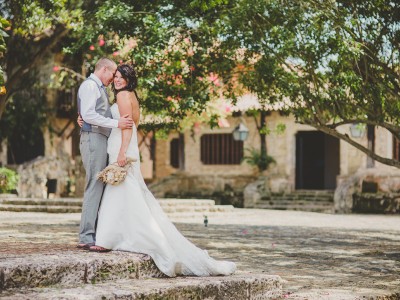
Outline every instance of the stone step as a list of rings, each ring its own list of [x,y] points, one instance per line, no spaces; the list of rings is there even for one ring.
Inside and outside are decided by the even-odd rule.
[[[300,194],[317,195],[323,195],[327,194],[328,195],[332,195],[334,194],[334,190],[306,190],[298,189],[300,190],[295,190],[291,193],[296,194]]]
[[[45,199],[23,198],[14,198],[16,199],[9,198],[11,199],[0,199],[0,203],[2,204],[13,205],[28,205],[49,206],[81,206],[82,204],[82,199],[77,199],[73,198],[69,199],[61,199],[63,198],[55,199]]]
[[[29,205],[52,206],[82,206],[82,198],[65,198],[47,199],[25,198],[20,198],[16,197],[12,198],[0,198],[0,203],[4,204],[17,205]],[[200,207],[198,206],[206,207],[215,206],[215,200],[201,199],[168,199],[164,198],[162,199],[158,199],[160,204],[162,207],[173,206],[191,206]]]
[[[0,291],[3,299],[159,299],[276,299],[282,294],[282,281],[279,276],[248,274],[240,274],[224,277],[206,277],[202,278],[190,277],[166,278],[157,268],[151,259],[146,255],[117,251],[102,254],[83,251],[64,251],[58,254],[35,254],[19,256],[15,255],[9,255],[0,260]]]
[[[4,204],[0,204],[0,211],[26,212],[37,212],[58,213],[77,213],[81,212],[81,206],[61,206],[55,205],[56,206],[49,205],[51,206],[43,205],[18,205]]]
[[[261,204],[278,205],[315,205],[328,206],[332,206],[333,204],[333,202],[329,201],[316,201],[296,200],[270,200],[262,199],[257,203]]]
[[[21,257],[15,256],[6,257],[0,261],[0,274],[2,275],[0,289],[5,290],[9,289],[30,288],[48,286],[57,284],[64,285],[71,285],[85,283],[93,283],[110,280],[133,278],[163,277],[149,257],[141,254],[122,252],[117,251],[99,254],[81,250],[83,251],[64,251],[59,254],[37,254],[25,255]]]
[[[228,300],[247,299],[251,300],[266,299],[280,299],[282,296],[282,281],[279,276],[255,274],[243,274],[224,277],[204,277],[154,278],[130,280],[118,280],[111,282],[86,285],[82,285],[76,287],[62,288],[57,287],[51,288],[39,288],[23,291],[3,293],[2,300],[25,300],[36,299],[40,300],[69,299],[79,300],[116,299],[148,300],[163,299],[213,299]]]
[[[165,198],[160,198],[162,199],[157,199],[162,207],[171,206],[199,206],[208,207],[216,205],[214,200],[202,199],[185,199]]]
[[[309,196],[300,196],[294,195],[296,196],[290,195],[275,196],[271,195],[272,196],[264,196],[263,199],[280,200],[296,200],[315,201],[333,201],[333,196],[317,196],[313,197]]]
[[[263,204],[257,203],[254,208],[259,209],[283,210],[288,210],[305,211],[314,212],[333,213],[334,209],[333,205],[315,205],[311,204],[307,205],[275,205]]]
[[[81,213],[81,206],[57,205],[33,205],[17,204],[19,205],[11,204],[0,204],[0,211],[27,212],[36,212],[59,213]],[[234,207],[230,205],[224,205],[202,206],[193,206],[185,205],[181,206],[177,205],[167,205],[161,204],[162,209],[169,215],[175,213],[200,213],[205,214],[219,212],[230,212],[234,210]]]

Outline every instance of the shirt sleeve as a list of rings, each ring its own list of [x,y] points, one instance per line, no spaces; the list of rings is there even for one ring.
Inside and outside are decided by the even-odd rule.
[[[86,123],[103,127],[112,128],[118,128],[118,121],[111,118],[105,117],[96,112],[95,108],[97,99],[101,96],[100,92],[95,82],[91,82],[91,80],[86,80],[80,87],[78,93],[81,102],[80,105],[80,113],[82,118]]]

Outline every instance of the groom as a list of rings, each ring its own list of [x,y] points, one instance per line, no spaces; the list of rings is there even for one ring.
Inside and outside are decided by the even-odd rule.
[[[78,111],[83,121],[80,139],[80,150],[84,167],[86,172],[86,183],[82,208],[78,248],[84,249],[88,249],[95,244],[95,230],[98,211],[104,188],[104,184],[96,179],[96,175],[107,166],[107,140],[112,128],[119,128],[124,129],[133,127],[133,120],[126,115],[117,120],[112,119],[108,97],[105,87],[109,85],[113,80],[117,67],[116,63],[107,58],[102,58],[95,64],[95,70],[80,86],[78,93]]]

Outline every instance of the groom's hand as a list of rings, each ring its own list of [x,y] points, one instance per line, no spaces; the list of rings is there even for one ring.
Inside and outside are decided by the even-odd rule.
[[[81,127],[83,126],[83,120],[81,116],[79,115],[78,114],[77,122],[80,128]]]
[[[128,114],[126,114],[119,119],[118,124],[118,128],[123,129],[128,129],[132,128],[133,124],[133,122],[132,118],[130,118]]]

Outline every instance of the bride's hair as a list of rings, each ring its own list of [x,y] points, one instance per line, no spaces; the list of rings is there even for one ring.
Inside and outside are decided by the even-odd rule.
[[[135,71],[132,65],[127,64],[124,64],[117,66],[117,70],[115,70],[120,72],[122,77],[126,80],[127,84],[124,88],[119,89],[119,90],[115,89],[114,83],[112,83],[112,90],[115,96],[121,91],[127,90],[128,91],[132,91],[136,93],[135,89],[136,89],[138,82],[137,76]]]

